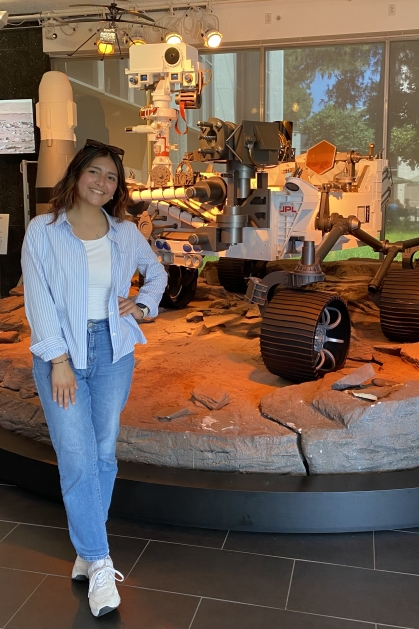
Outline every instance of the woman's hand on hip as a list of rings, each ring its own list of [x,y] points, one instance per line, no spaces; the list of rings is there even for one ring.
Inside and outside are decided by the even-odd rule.
[[[68,361],[56,364],[52,363],[51,384],[52,382],[52,398],[54,402],[57,402],[60,407],[64,407],[64,409],[68,409],[69,399],[74,406],[76,399],[76,394],[75,392],[78,387],[74,373]]]
[[[127,299],[122,297],[118,297],[119,307],[119,315],[122,317],[132,314],[136,320],[141,320],[143,317],[143,312],[131,299]]]

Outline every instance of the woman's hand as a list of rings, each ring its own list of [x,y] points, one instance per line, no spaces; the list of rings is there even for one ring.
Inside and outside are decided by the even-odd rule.
[[[135,319],[139,320],[143,319],[143,311],[130,299],[126,299],[118,296],[119,308],[119,313],[121,317],[127,316],[128,314],[132,314]]]
[[[78,388],[75,376],[73,371],[67,360],[66,361],[57,363],[52,362],[52,371],[51,375],[52,391],[52,397],[53,401],[58,403],[59,406],[68,409],[69,399],[74,406],[76,399],[76,389]]]

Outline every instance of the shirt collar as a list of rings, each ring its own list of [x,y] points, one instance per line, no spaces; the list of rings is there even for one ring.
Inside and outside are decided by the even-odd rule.
[[[106,217],[108,221],[110,228],[113,232],[117,232],[116,223],[116,219],[108,214],[102,207],[101,209],[103,213]],[[56,222],[56,225],[60,225],[64,222],[71,226],[67,218],[65,209],[63,211],[59,213],[58,218]]]

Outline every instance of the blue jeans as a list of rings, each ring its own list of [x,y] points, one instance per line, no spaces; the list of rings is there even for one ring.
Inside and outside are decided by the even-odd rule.
[[[87,331],[88,360],[86,369],[75,369],[69,356],[69,362],[74,371],[78,387],[76,391],[76,403],[65,410],[52,400],[51,364],[33,355],[33,374],[45,415],[53,445],[57,455],[62,493],[68,520],[70,538],[78,555],[88,562],[105,558],[109,553],[106,525],[117,469],[117,463],[115,454],[120,414],[127,401],[131,384],[134,364],[133,351],[112,364],[112,348],[108,320],[89,321]]]

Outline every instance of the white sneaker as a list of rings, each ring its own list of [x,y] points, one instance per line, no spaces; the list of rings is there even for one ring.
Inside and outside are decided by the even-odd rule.
[[[121,582],[125,579],[120,572],[114,569],[111,557],[107,558],[90,563],[88,568],[89,586],[88,594],[90,607],[93,615],[96,617],[103,615],[117,608],[121,601],[115,584],[115,580]]]
[[[88,572],[89,562],[85,561],[81,557],[77,555],[75,563],[73,567],[72,572],[71,579],[78,581],[84,581],[88,580]]]

